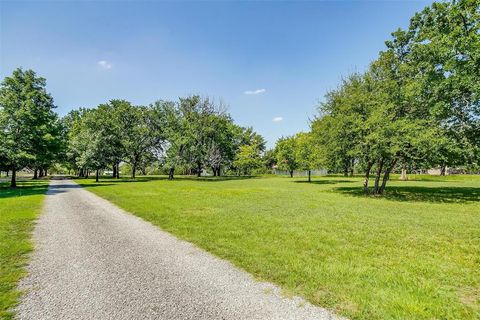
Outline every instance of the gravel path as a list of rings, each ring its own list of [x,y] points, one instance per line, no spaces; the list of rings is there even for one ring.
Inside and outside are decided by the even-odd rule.
[[[326,310],[313,306],[299,298],[283,298],[278,288],[271,284],[257,282],[247,273],[186,242],[180,240],[141,219],[127,213],[105,200],[85,190],[70,180],[52,180],[47,194],[43,213],[40,217],[34,231],[35,250],[28,268],[29,274],[19,286],[27,291],[16,311],[18,319],[245,319],[338,319]]]

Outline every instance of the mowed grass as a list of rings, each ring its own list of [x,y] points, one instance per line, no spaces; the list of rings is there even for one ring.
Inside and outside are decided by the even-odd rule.
[[[416,177],[417,181],[390,181],[387,195],[383,198],[364,197],[361,192],[361,178],[321,177],[308,184],[301,178],[199,179],[182,177],[171,182],[161,178],[139,178],[137,182],[105,180],[97,184],[92,180],[77,180],[89,190],[174,234],[232,262],[262,280],[278,283],[284,290],[286,295],[299,294],[313,303],[354,319],[480,319],[480,176],[439,177]]]
[[[32,250],[32,244],[30,238],[34,220],[39,212],[41,207],[43,198],[48,186],[48,181],[19,181],[17,189],[11,189],[7,187],[8,182],[0,182],[0,319],[10,319],[14,316],[11,311],[18,302],[21,293],[17,290],[18,281],[25,273],[24,268],[27,262],[27,253]]]

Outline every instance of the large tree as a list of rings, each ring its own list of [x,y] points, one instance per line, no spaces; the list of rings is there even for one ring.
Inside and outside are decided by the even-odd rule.
[[[39,166],[43,169],[51,164],[58,144],[57,135],[59,134],[56,115],[53,110],[55,108],[52,96],[45,89],[46,79],[37,76],[33,70],[23,70],[19,68],[15,70],[11,76],[4,79],[0,88],[0,121],[1,143],[0,150],[2,154],[4,165],[12,171],[11,182],[11,187],[16,187],[16,172],[26,166],[31,164],[36,170]]]

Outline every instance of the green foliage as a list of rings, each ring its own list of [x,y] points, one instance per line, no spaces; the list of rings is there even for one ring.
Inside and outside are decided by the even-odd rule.
[[[270,149],[265,152],[262,159],[263,161],[266,172],[264,173],[268,173],[272,172],[273,167],[276,165],[277,161],[276,152],[275,154],[275,149]]]
[[[90,170],[99,170],[111,165],[117,173],[121,162],[129,163],[129,171],[134,179],[137,169],[147,174],[147,168],[156,162],[168,170],[169,178],[173,179],[175,168],[187,169],[190,173],[195,172],[199,175],[206,168],[211,168],[215,176],[220,174],[222,168],[227,169],[231,168],[239,148],[244,145],[255,145],[257,150],[262,153],[265,148],[265,141],[250,128],[236,126],[222,104],[217,105],[212,101],[195,95],[175,102],[160,100],[148,106],[134,106],[123,100],[113,100],[94,109],[81,109],[70,112],[63,120],[68,143],[66,158],[70,168],[78,170],[80,177]]]
[[[253,170],[261,168],[262,166],[261,149],[257,144],[253,144],[249,145],[247,144],[239,147],[239,149],[234,160],[233,165],[244,175],[250,175]]]
[[[11,185],[15,187],[15,171],[19,170],[26,166],[36,169],[50,167],[57,155],[61,147],[61,128],[53,109],[55,108],[52,97],[47,93],[45,87],[46,83],[45,79],[37,76],[34,71],[30,70],[25,71],[19,68],[15,70],[11,76],[4,79],[0,88],[0,167],[13,170]]]
[[[275,149],[275,153],[277,158],[277,166],[279,169],[289,171],[293,178],[293,171],[299,167],[299,160],[297,157],[296,147],[297,149],[296,141],[295,137],[288,137],[284,138],[282,137],[277,141]]]
[[[321,149],[316,147],[314,137],[312,133],[302,133],[302,132],[295,135],[296,146],[295,151],[295,158],[298,159],[298,169],[305,170],[311,170],[320,168],[322,164]]]
[[[480,145],[480,64],[480,33],[479,4],[477,0],[465,0],[433,4],[414,16],[407,31],[399,30],[392,34],[393,39],[386,42],[387,47],[372,64],[366,74],[355,74],[344,80],[339,88],[328,93],[325,101],[319,108],[319,116],[312,122],[312,132],[326,166],[332,171],[353,175],[354,167],[359,167],[365,172],[364,191],[382,195],[391,172],[397,168],[428,168],[432,166],[450,166],[477,163]],[[371,171],[375,171],[375,183],[373,189],[369,191],[369,176]]]

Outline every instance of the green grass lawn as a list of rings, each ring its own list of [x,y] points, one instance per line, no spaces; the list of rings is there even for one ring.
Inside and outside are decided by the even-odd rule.
[[[302,178],[202,179],[177,179],[171,182],[164,179],[141,178],[136,182],[107,180],[95,185],[94,180],[77,180],[91,191],[174,234],[234,263],[260,279],[277,283],[284,289],[286,295],[299,294],[315,304],[326,307],[354,319],[480,319],[480,177],[417,177],[417,181],[391,181],[385,198],[366,197],[361,195],[361,178],[324,177],[307,184]]]
[[[11,189],[7,187],[8,182],[0,182],[0,319],[8,319],[12,318],[11,309],[17,304],[20,293],[16,288],[18,281],[24,274],[24,270],[27,260],[27,253],[31,251],[32,245],[30,238],[34,220],[39,212],[41,207],[43,198],[47,188],[48,181],[19,181],[17,189]]]

